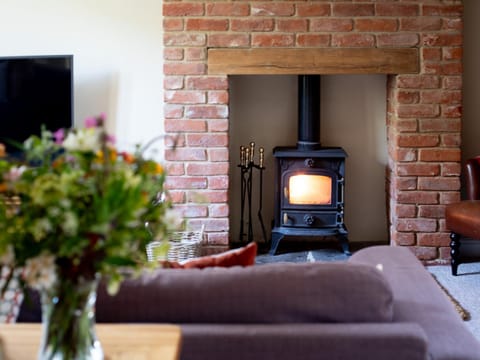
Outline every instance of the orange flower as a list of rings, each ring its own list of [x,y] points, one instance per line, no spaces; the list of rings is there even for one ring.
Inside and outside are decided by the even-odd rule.
[[[103,151],[100,150],[96,152],[96,156],[95,161],[99,163],[103,162],[104,156]]]
[[[113,149],[109,149],[110,162],[111,161],[113,162],[117,160],[118,154],[116,150],[112,148]]]
[[[163,167],[159,164],[154,161],[149,160],[151,161],[146,161],[146,162],[142,164],[142,171],[148,174],[155,174],[159,175],[163,173]]]
[[[55,159],[52,164],[53,169],[54,168],[57,168],[61,166],[64,162],[65,161],[61,158],[59,159]]]
[[[121,156],[126,163],[131,164],[135,162],[135,158],[134,155],[131,154],[126,152],[124,152],[120,153]]]
[[[108,149],[109,160],[112,162],[114,162],[117,158],[117,151],[114,149]],[[104,160],[104,154],[102,150],[98,150],[96,154],[96,161],[99,162],[103,162]]]

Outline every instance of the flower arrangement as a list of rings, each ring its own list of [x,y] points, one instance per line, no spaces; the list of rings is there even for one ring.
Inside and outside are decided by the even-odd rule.
[[[156,252],[166,253],[168,249],[167,232],[180,221],[171,211],[171,206],[164,196],[165,173],[158,163],[145,157],[145,150],[152,142],[143,147],[137,146],[135,153],[120,152],[115,148],[113,138],[106,133],[104,116],[87,119],[83,129],[60,129],[54,133],[43,129],[40,136],[31,136],[23,144],[23,156],[20,160],[0,154],[0,266],[9,270],[10,277],[5,283],[2,290],[6,289],[13,276],[20,274],[18,280],[22,288],[30,287],[41,292],[43,334],[39,354],[39,359],[103,359],[100,343],[96,340],[94,311],[98,279],[103,276],[108,282],[109,293],[115,294],[127,269],[138,272],[155,263],[148,262],[146,245],[153,240],[163,242],[164,247],[157,247]]]
[[[85,121],[85,127],[81,129],[61,129],[53,133],[43,129],[40,136],[32,136],[23,143],[24,157],[20,160],[3,156],[0,160],[0,225],[0,264],[14,269],[22,268],[20,283],[39,290],[48,289],[56,282],[58,276],[75,282],[79,279],[91,279],[98,275],[105,275],[109,280],[109,291],[115,292],[123,277],[124,269],[141,270],[148,264],[145,247],[152,240],[165,239],[171,223],[170,203],[163,198],[165,174],[161,165],[144,157],[145,147],[137,146],[135,153],[119,152],[114,146],[114,140],[105,130],[105,116],[99,116]]]

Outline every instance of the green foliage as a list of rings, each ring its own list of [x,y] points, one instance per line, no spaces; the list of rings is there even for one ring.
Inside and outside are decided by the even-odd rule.
[[[140,149],[134,154],[117,152],[105,131],[103,117],[90,119],[90,125],[82,129],[60,130],[54,134],[43,129],[42,136],[31,136],[24,144],[25,160],[21,161],[4,157],[0,161],[0,189],[3,196],[0,202],[0,260],[3,265],[26,268],[26,273],[39,270],[31,267],[32,261],[47,256],[53,256],[56,269],[52,269],[52,273],[58,273],[58,267],[62,267],[62,274],[74,280],[79,277],[91,278],[98,273],[109,276],[113,282],[119,283],[125,268],[137,270],[147,265],[145,246],[152,240],[165,241],[169,226],[166,219],[172,205],[167,201],[158,201],[159,195],[164,193],[165,174],[161,165],[144,157]],[[30,276],[31,286],[39,288],[43,286],[41,276]]]

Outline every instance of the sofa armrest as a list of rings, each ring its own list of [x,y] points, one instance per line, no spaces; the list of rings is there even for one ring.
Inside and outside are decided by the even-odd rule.
[[[456,311],[452,303],[438,285],[431,275],[411,251],[407,247],[393,246],[375,246],[362,249],[349,258],[349,262],[368,264],[381,268],[392,289],[393,296],[394,322],[415,322],[421,326],[427,336],[431,358],[437,360],[449,360],[453,359],[472,360],[478,360],[480,352],[480,343],[467,328]]]
[[[194,324],[182,325],[182,336],[181,359],[210,360],[222,359],[237,360],[293,360],[344,359],[367,360],[427,360],[427,346],[426,337],[421,327],[413,323],[356,323],[334,324],[234,325],[208,325]]]

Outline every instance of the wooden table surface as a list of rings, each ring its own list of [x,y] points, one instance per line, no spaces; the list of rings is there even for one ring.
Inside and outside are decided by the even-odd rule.
[[[97,336],[101,343],[106,360],[161,360],[178,360],[181,340],[181,332],[180,327],[173,325],[159,324],[96,324]],[[1,354],[0,360],[31,360],[37,359],[40,344],[41,332],[41,324],[23,323],[19,324],[0,324]]]

